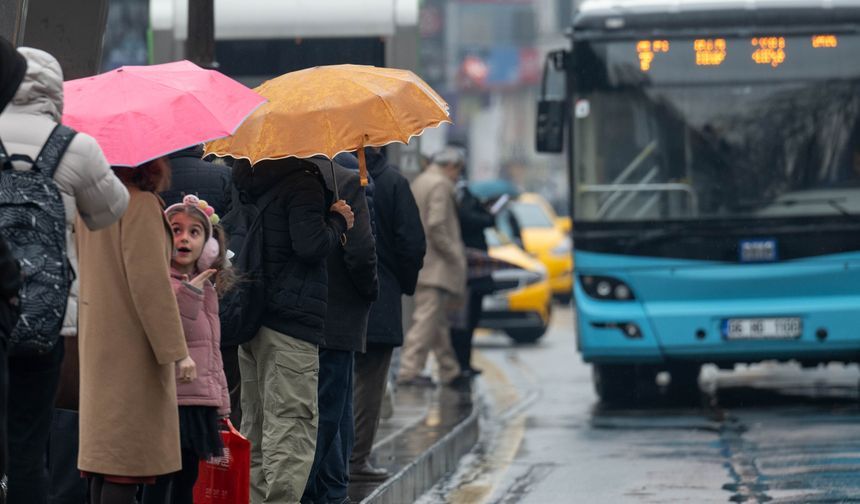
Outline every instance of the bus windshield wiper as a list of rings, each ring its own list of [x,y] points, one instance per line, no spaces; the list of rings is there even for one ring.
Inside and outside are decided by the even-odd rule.
[[[860,222],[860,215],[851,212],[840,203],[844,198],[819,198],[815,199],[789,199],[776,201],[770,204],[789,207],[797,205],[806,205],[815,204],[819,205],[823,204],[828,205],[834,209],[847,219],[854,222]]]
[[[636,248],[647,243],[669,239],[682,235],[685,231],[684,227],[677,226],[672,227],[649,230],[630,239],[627,243],[628,250]]]

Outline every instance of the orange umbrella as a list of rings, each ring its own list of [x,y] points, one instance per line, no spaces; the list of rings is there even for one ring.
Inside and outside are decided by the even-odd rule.
[[[342,152],[358,151],[362,185],[367,184],[363,147],[384,145],[395,142],[407,143],[426,129],[450,121],[447,103],[428,85],[411,71],[358,65],[337,65],[316,67],[289,73],[263,83],[254,90],[269,100],[252,114],[231,136],[207,143],[205,153],[248,160],[253,164],[262,161],[291,157],[306,158],[322,155],[330,159]]]

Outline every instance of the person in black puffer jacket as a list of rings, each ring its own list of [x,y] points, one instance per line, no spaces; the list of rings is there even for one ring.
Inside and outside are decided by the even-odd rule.
[[[325,187],[320,172],[313,163],[293,158],[281,160],[259,162],[252,167],[247,161],[239,160],[234,164],[233,181],[241,196],[255,202],[270,190],[278,191],[278,196],[262,213],[263,249],[262,265],[267,283],[263,326],[253,339],[239,348],[239,361],[242,378],[242,432],[252,443],[251,489],[253,502],[300,502],[315,454],[318,419],[318,346],[323,337],[328,295],[326,260],[352,225],[354,216],[344,201],[331,202],[334,196]]]

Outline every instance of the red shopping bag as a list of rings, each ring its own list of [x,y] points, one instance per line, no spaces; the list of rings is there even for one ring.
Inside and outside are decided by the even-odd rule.
[[[226,422],[227,430],[221,432],[224,448],[223,456],[200,462],[198,479],[194,488],[193,499],[195,504],[248,504],[250,499],[250,442],[238,432],[228,419]]]

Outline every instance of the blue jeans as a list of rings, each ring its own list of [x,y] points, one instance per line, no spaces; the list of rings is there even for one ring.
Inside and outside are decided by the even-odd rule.
[[[353,352],[321,349],[320,354],[319,397],[319,424],[315,457],[306,488],[302,499],[303,503],[322,504],[332,502],[339,502],[346,498],[349,479],[349,460],[354,439],[352,398],[353,394],[353,369],[354,363]]]
[[[53,406],[58,384],[64,351],[63,342],[61,341],[49,354],[35,356],[13,356],[8,359],[8,450],[11,455],[8,460],[8,473],[9,487],[7,504],[46,504],[48,495],[48,479],[46,454],[53,416]]]

